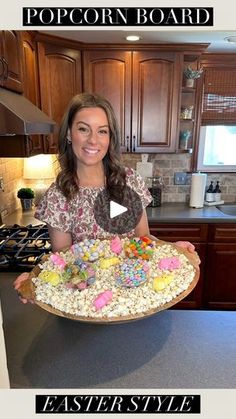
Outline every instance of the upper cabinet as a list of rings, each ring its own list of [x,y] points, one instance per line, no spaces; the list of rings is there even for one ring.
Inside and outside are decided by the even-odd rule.
[[[69,102],[73,96],[81,92],[81,55],[79,50],[64,47],[60,45],[56,45],[49,43],[45,43],[39,42],[38,47],[39,73],[40,85],[41,109],[57,123],[57,129],[55,129],[55,133],[46,137],[47,146],[46,152],[51,153],[57,153],[57,145],[58,127]]]
[[[121,135],[121,147],[122,151],[130,151],[131,125],[131,85],[132,79],[131,70],[132,54],[130,51],[98,50],[83,51],[83,90],[86,92],[91,92],[100,94],[110,101],[113,107],[119,124]]]
[[[176,147],[177,127],[181,67],[180,66],[180,54],[175,52],[149,51],[133,52],[132,103],[132,152],[174,152]]]
[[[22,39],[22,34],[20,31],[8,30],[2,30],[0,33],[0,86],[14,91],[22,93],[23,91],[23,71],[22,60],[23,56]]]
[[[37,46],[31,36],[28,32],[23,32],[22,36],[23,46],[23,63],[24,85],[24,96],[32,102],[36,106],[40,109],[39,84],[38,71],[37,50]],[[40,154],[45,152],[44,139],[42,135],[31,135],[28,139],[28,155],[32,156],[33,155]]]
[[[126,51],[105,49],[107,50],[89,50],[83,52],[83,90],[98,93],[107,98],[113,105],[121,130],[121,141],[122,151],[129,152],[174,152],[177,132],[178,103],[180,84],[180,54],[175,52],[149,51]]]

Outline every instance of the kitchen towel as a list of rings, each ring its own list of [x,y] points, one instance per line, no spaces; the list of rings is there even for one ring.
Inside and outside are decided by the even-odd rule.
[[[202,208],[204,205],[205,188],[206,186],[207,175],[199,172],[200,173],[194,173],[193,172],[191,181],[190,202],[190,207],[197,208]]]

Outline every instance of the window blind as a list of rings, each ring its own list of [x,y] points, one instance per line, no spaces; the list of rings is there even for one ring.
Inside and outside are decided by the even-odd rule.
[[[206,68],[204,71],[203,94],[202,111],[202,124],[205,125],[236,124],[236,69],[230,68]]]

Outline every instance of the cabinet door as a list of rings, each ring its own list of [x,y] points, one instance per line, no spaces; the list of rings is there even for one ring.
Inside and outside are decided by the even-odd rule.
[[[207,234],[208,228],[207,224],[154,224],[150,226],[150,233],[156,237],[162,240],[171,242],[175,242],[180,240],[189,241],[194,244],[196,250],[199,256],[201,261],[200,268],[200,277],[198,282],[196,286],[192,292],[184,299],[176,305],[175,304],[174,308],[179,309],[190,309],[201,308],[203,303],[203,285],[205,262],[206,245],[205,242],[207,238]]]
[[[180,309],[195,309],[202,308],[203,306],[203,288],[204,278],[205,262],[206,244],[191,242],[193,243],[201,261],[200,268],[200,276],[198,282],[196,286],[190,294],[177,304],[173,308]]]
[[[168,52],[149,51],[147,52],[133,52],[133,94],[132,117],[132,151],[145,152],[174,152],[176,144],[178,113],[178,109],[180,86],[180,57],[178,53]]]
[[[80,51],[56,45],[40,43],[38,44],[39,60],[39,74],[40,84],[41,106],[42,110],[54,120],[57,124],[54,134],[47,136],[44,147],[46,153],[57,153],[57,142],[58,128],[64,113],[69,103],[73,96],[81,92],[81,56]]]
[[[0,39],[1,49],[1,56],[5,63],[5,78],[0,83],[4,87],[14,91],[22,93],[23,91],[23,76],[22,61],[23,53],[21,32],[12,30],[5,30],[0,32],[1,41]],[[1,66],[0,71],[1,73],[2,68]]]
[[[235,269],[236,255],[236,244],[230,243],[223,243],[221,244],[210,244],[208,245],[206,261],[206,277],[204,293],[204,305],[206,308],[219,309],[236,309],[236,273]]]
[[[40,109],[39,89],[38,70],[36,45],[28,32],[23,32],[22,36],[23,42],[23,63],[24,85],[24,96],[28,99],[35,105]],[[30,155],[34,155],[39,154],[44,152],[43,145],[43,135],[30,135],[30,147],[29,149]]]
[[[130,141],[131,129],[130,125],[131,119],[131,52],[123,51],[110,51],[108,48],[106,51],[102,50],[91,50],[83,52],[83,90],[89,92],[100,94],[110,101],[114,109],[120,127],[121,135],[121,151],[130,151]]]

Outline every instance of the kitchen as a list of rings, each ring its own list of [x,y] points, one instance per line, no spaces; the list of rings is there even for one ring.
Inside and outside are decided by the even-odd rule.
[[[153,163],[153,176],[162,178],[164,185],[162,191],[161,206],[148,208],[149,223],[152,234],[167,241],[176,241],[184,238],[193,242],[201,258],[201,277],[196,288],[179,306],[179,310],[164,312],[140,322],[110,327],[78,324],[65,319],[57,319],[30,305],[20,305],[16,294],[9,285],[16,276],[15,272],[1,274],[1,296],[11,388],[64,387],[163,387],[233,387],[235,383],[233,375],[234,365],[229,359],[234,347],[233,323],[236,304],[236,290],[233,284],[232,267],[235,260],[236,233],[235,224],[236,216],[224,214],[213,205],[198,209],[189,207],[192,172],[197,170],[197,154],[201,112],[202,77],[197,80],[194,89],[182,87],[182,71],[186,63],[204,68],[206,73],[212,69],[226,67],[233,73],[236,63],[232,49],[228,52],[210,52],[209,42],[206,38],[205,42],[169,44],[127,45],[121,48],[120,44],[109,48],[109,59],[119,62],[112,69],[114,73],[111,79],[112,87],[117,76],[126,93],[118,98],[115,104],[121,124],[123,157],[125,164],[134,168],[148,154],[148,163]],[[68,99],[83,88],[101,88],[102,71],[106,71],[105,66],[95,72],[97,62],[106,62],[107,47],[104,40],[95,45],[90,41],[85,44],[86,38],[77,40],[55,37],[47,32],[22,32],[24,49],[19,49],[20,61],[19,74],[26,74],[23,88],[19,77],[14,87],[2,84],[2,88],[26,96],[52,120],[59,122]],[[23,175],[26,157],[47,153],[54,161],[56,150],[56,134],[52,134],[49,132],[32,136],[17,135],[15,139],[1,136],[0,175],[3,179],[4,191],[0,191],[1,214],[4,224],[30,224],[33,219],[33,211],[22,213],[16,193],[23,186],[35,188],[38,182]],[[155,138],[145,121],[149,121],[147,98],[153,101],[148,80],[142,85],[135,75],[140,70],[144,76],[150,72],[158,87],[153,89],[156,96],[161,87],[155,74],[156,61],[163,63],[166,83],[174,76],[171,88],[166,90],[171,100],[164,101],[163,109],[171,112],[156,118],[155,127],[160,138]],[[220,181],[221,196],[225,203],[236,202],[236,177],[234,171],[224,172],[208,172],[207,183]],[[182,102],[187,108],[193,102],[195,109],[195,116],[186,121],[179,118]],[[179,137],[180,131],[190,129],[192,133],[191,143],[186,149],[180,148]],[[72,346],[79,355],[74,359],[79,363],[80,379],[74,376],[70,355]],[[221,357],[221,351],[227,351],[228,357],[220,365],[215,376],[215,362]],[[207,332],[209,336],[203,354],[198,354],[197,348]],[[188,354],[181,352],[181,343],[187,334],[189,338]],[[175,173],[187,174],[184,184],[175,184]],[[19,33],[4,35],[11,45],[14,39],[19,42]],[[224,346],[217,333],[220,322],[224,334]],[[60,346],[52,356],[49,349],[53,347],[53,342],[59,342]],[[170,353],[174,345],[178,361],[178,367]],[[193,359],[196,369],[201,369],[192,382]],[[148,357],[145,350],[146,341],[151,342]],[[64,376],[61,365],[66,365],[69,377]],[[161,362],[160,377],[155,377],[155,371]],[[86,363],[94,365],[87,376]],[[53,178],[48,177],[42,181],[48,186]],[[209,364],[209,371],[202,362],[204,356]],[[125,64],[127,79],[122,80],[123,71]],[[130,348],[136,351],[137,358],[133,359]],[[160,120],[164,121],[164,128],[159,132]],[[12,301],[11,310],[7,309],[8,301]],[[101,364],[107,367],[101,372],[99,368]],[[152,62],[146,69],[145,60]],[[85,340],[78,342],[79,333]],[[125,116],[119,109],[126,109]],[[183,365],[187,364],[183,377]],[[153,330],[158,330],[158,335],[153,334]],[[222,288],[222,277],[226,284]],[[144,102],[138,106],[141,97]],[[159,73],[163,69],[157,66]],[[213,360],[210,364],[210,352]],[[140,89],[143,95],[138,96]],[[195,330],[191,330],[194,322]],[[125,359],[121,359],[120,351]],[[153,102],[154,109],[158,106]]]

